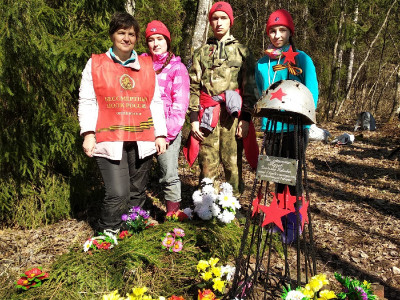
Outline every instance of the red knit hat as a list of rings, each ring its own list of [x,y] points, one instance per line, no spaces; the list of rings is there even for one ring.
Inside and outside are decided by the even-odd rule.
[[[210,10],[208,17],[209,18],[209,22],[211,22],[211,18],[214,12],[218,11],[222,11],[226,13],[228,16],[230,20],[230,26],[233,26],[234,21],[233,12],[231,5],[229,3],[222,1],[215,3]]]
[[[164,35],[170,42],[170,33],[168,29],[165,24],[164,25],[161,21],[155,20],[154,20],[149,23],[148,24],[145,32],[146,40],[152,35],[157,34],[159,34]]]
[[[272,13],[269,18],[266,25],[266,31],[268,35],[268,33],[270,28],[274,26],[279,25],[287,27],[291,32],[293,36],[294,32],[294,25],[293,20],[289,12],[283,9],[279,9]]]

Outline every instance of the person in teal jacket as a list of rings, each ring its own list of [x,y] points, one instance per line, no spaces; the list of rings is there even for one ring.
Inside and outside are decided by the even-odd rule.
[[[315,67],[311,58],[304,52],[296,49],[293,40],[294,31],[295,31],[293,20],[289,12],[283,9],[279,9],[271,14],[266,25],[266,31],[271,43],[265,53],[267,54],[259,60],[256,65],[255,76],[257,88],[260,95],[263,95],[270,85],[281,80],[285,80],[289,79],[298,81],[302,83],[309,89],[313,96],[314,103],[316,109],[318,100],[318,82]],[[276,138],[274,147],[272,144],[266,146],[266,153],[269,155],[291,158],[296,158],[295,148],[294,126],[290,124],[288,133],[287,125],[277,122],[276,129],[277,133],[284,131],[282,143],[282,150],[278,154],[279,142]],[[298,53],[294,59],[296,63],[294,67],[300,68],[303,72],[298,71],[295,76],[289,72],[287,68],[279,68],[275,72],[273,67],[277,65],[284,65],[285,57],[283,53],[291,50]],[[304,144],[303,151],[304,153],[308,142],[308,130],[309,126],[304,126]],[[271,131],[272,124],[266,129],[268,118],[262,118],[261,130],[266,131]],[[283,191],[284,185],[278,183],[278,193]],[[292,195],[295,193],[295,187],[289,187]]]
[[[283,9],[279,9],[271,14],[267,22],[266,31],[271,43],[265,53],[267,54],[257,62],[255,76],[258,91],[261,96],[269,86],[275,82],[288,79],[299,81],[305,85],[309,89],[313,96],[315,107],[317,107],[318,97],[318,82],[315,67],[311,58],[304,52],[296,49],[293,41],[294,29],[295,31],[293,20],[289,12]],[[288,51],[290,46],[292,46],[292,50],[298,53],[295,58],[296,62],[296,67],[302,69],[302,73],[296,76],[289,73],[287,69],[275,71],[273,69],[274,65],[283,64],[285,57],[281,54]],[[267,123],[267,118],[262,118],[261,130],[265,131]],[[282,124],[278,121],[277,128],[277,132],[281,132],[282,128]],[[288,130],[293,131],[292,125]],[[283,130],[286,131],[286,125]],[[309,126],[304,127],[309,128]]]

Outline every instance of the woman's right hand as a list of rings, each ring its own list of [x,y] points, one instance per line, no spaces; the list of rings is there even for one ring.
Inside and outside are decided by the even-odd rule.
[[[96,141],[94,132],[84,133],[83,149],[86,155],[90,157],[93,157],[93,153],[95,148]]]
[[[204,135],[200,130],[199,121],[195,121],[191,123],[192,134],[194,138],[200,141],[203,141],[204,139]]]

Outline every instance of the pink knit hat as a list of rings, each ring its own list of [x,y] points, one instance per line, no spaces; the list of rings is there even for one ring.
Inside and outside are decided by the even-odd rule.
[[[155,20],[154,20],[149,23],[148,24],[145,32],[146,40],[152,35],[157,34],[159,34],[164,35],[170,42],[170,33],[168,29],[165,24],[164,25],[161,21]]]
[[[293,36],[294,32],[294,29],[295,31],[293,20],[289,12],[283,9],[279,9],[272,13],[269,18],[266,25],[266,31],[268,35],[268,33],[270,28],[274,26],[279,25],[287,27],[291,32]]]
[[[222,1],[215,3],[210,10],[208,17],[209,18],[209,22],[211,22],[211,18],[214,12],[218,11],[222,11],[226,13],[228,16],[230,20],[230,26],[233,26],[234,21],[233,12],[231,5],[229,3]]]

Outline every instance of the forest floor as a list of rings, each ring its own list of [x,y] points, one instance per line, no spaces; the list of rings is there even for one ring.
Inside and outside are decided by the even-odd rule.
[[[336,137],[346,132],[356,136],[354,144],[340,146],[318,142],[310,142],[307,152],[308,185],[310,194],[312,219],[315,241],[318,273],[326,273],[331,280],[335,271],[346,275],[381,284],[384,288],[386,299],[400,299],[400,151],[392,153],[393,149],[400,146],[400,132],[398,120],[390,124],[377,125],[378,129],[373,132],[352,132],[354,124],[348,125],[333,123],[323,124],[318,127],[329,130],[332,136]],[[60,255],[69,251],[71,245],[78,243],[82,244],[93,233],[87,221],[70,219],[36,229],[28,230],[12,228],[3,228],[0,232],[0,286],[10,289],[10,284],[17,279],[18,274],[30,267],[43,266],[47,271],[52,263]],[[191,195],[196,188],[198,175],[198,167],[190,169],[181,167],[181,175],[183,187],[183,208],[191,203]],[[246,168],[244,174],[246,189],[240,200],[247,207],[252,200],[250,196],[255,174]],[[160,190],[158,182],[152,181],[149,196],[153,199],[158,198]],[[153,216],[161,221],[164,207],[158,204],[152,206],[158,211],[153,211]]]

